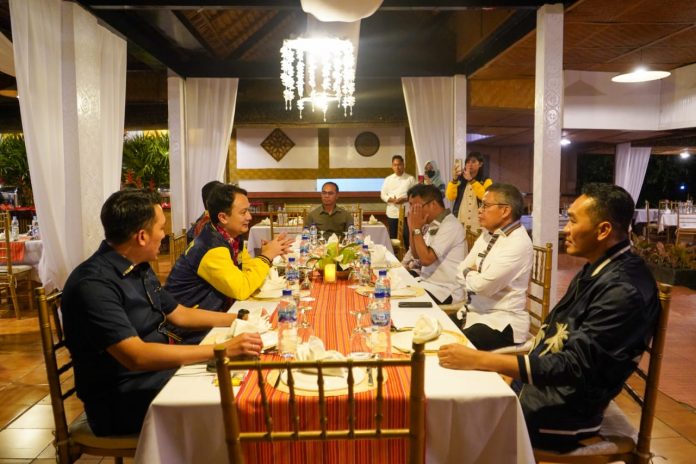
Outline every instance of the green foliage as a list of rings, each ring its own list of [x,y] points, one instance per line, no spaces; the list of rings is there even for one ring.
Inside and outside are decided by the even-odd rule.
[[[135,184],[141,187],[148,187],[152,189],[169,186],[169,139],[168,134],[153,133],[137,135],[123,140],[122,182],[126,184]]]
[[[22,134],[6,134],[0,136],[0,184],[19,187],[20,193],[20,197],[23,204],[33,204],[33,198],[30,175],[24,138]]]
[[[640,256],[646,261],[660,266],[675,269],[696,269],[696,261],[694,257],[696,254],[696,247],[679,244],[665,244],[661,242],[650,242],[643,237],[633,234],[632,238],[633,252]]]
[[[354,243],[341,247],[337,242],[326,244],[324,252],[321,256],[313,256],[309,261],[316,261],[315,267],[320,270],[323,270],[326,264],[335,263],[342,265],[340,269],[341,269],[347,266],[358,258],[358,245]]]

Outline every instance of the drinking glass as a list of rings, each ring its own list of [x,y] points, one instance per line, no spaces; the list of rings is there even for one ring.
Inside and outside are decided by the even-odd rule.
[[[353,289],[354,289],[360,286],[360,270],[355,261],[351,267],[348,279],[348,283],[347,287]]]
[[[313,327],[307,318],[307,312],[313,310],[312,306],[315,299],[309,296],[300,297],[299,311],[300,309],[300,321],[298,325],[298,343],[307,343],[310,337],[314,335]]]
[[[312,268],[307,267],[302,268],[302,273],[304,274],[304,278],[300,284],[300,294],[301,298],[309,297],[311,293],[312,283],[310,276],[312,272]]]

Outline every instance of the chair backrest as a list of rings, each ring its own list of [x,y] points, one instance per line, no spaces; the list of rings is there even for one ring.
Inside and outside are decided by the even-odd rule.
[[[64,334],[60,322],[59,311],[62,293],[58,292],[47,296],[43,287],[35,289],[38,312],[40,333],[54,420],[57,452],[61,462],[68,463],[75,459],[71,454],[69,444],[69,431],[63,402],[77,391],[74,386],[65,390],[60,376],[64,374],[66,379],[71,376],[73,363],[70,357],[61,353],[67,353]],[[59,365],[59,359],[67,359],[63,364]]]
[[[470,225],[467,225],[466,228],[465,237],[467,245],[467,252],[471,251],[473,247],[475,242],[478,238],[481,232],[480,228],[475,231],[473,231]]]
[[[400,242],[403,249],[404,243],[403,230],[404,226],[405,216],[405,205],[400,205],[399,209],[399,213],[397,227],[397,235],[396,237]]]
[[[0,211],[0,231],[3,235],[3,237],[0,241],[0,266],[6,267],[6,272],[1,273],[6,276],[12,276],[11,243],[10,218],[10,212]]]
[[[293,209],[287,210],[281,211],[274,211],[269,213],[271,240],[281,233],[285,233],[290,239],[302,233],[307,212],[307,209]]]
[[[644,389],[638,389],[626,382],[623,389],[641,406],[641,413],[637,444],[634,453],[638,462],[647,464],[650,460],[650,445],[657,398],[660,374],[669,315],[672,287],[666,284],[658,283],[658,290],[661,309],[650,345],[646,351],[650,356],[647,371],[639,367],[635,370],[638,377],[646,383]],[[641,397],[640,391],[644,392]]]
[[[354,226],[359,229],[362,229],[363,223],[363,213],[362,208],[358,205],[354,205],[347,210],[352,214]]]
[[[692,214],[686,214],[678,213],[677,226],[675,238],[675,243],[679,243],[683,242],[688,243],[692,243],[696,242],[696,213]]]
[[[422,463],[424,458],[425,407],[424,378],[424,344],[413,344],[414,352],[409,359],[348,360],[340,361],[230,361],[225,355],[225,346],[216,346],[215,352],[218,380],[220,391],[229,461],[235,464],[244,463],[241,442],[284,440],[304,441],[309,440],[339,440],[405,438],[409,440],[409,463]],[[409,409],[409,427],[395,429],[382,427],[382,414],[385,402],[383,368],[407,365],[411,370]],[[241,432],[230,372],[236,370],[256,370],[266,428],[266,432]],[[344,397],[348,408],[348,417],[338,417],[349,427],[341,430],[327,430],[328,417],[322,368],[348,368],[348,394]],[[298,411],[293,376],[294,370],[312,368],[317,370],[319,424],[321,428],[317,430],[300,429],[301,421]],[[356,428],[356,404],[353,371],[353,367],[369,367],[377,370],[376,384],[374,428]],[[265,383],[263,371],[284,369],[287,374],[289,394],[287,404],[292,430],[282,431],[273,430],[273,418],[270,411],[270,405],[265,392]]]
[[[529,312],[531,319],[530,331],[535,335],[548,314],[550,309],[550,298],[552,266],[553,246],[550,242],[544,246],[533,246],[533,261],[529,286],[527,294],[527,311]]]
[[[169,239],[169,255],[171,267],[172,268],[181,254],[186,250],[187,244],[187,238],[186,229],[182,229],[182,233],[178,235],[171,233]]]

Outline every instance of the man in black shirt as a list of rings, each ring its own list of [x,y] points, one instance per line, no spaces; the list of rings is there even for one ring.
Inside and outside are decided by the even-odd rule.
[[[165,218],[162,209],[148,193],[136,190],[124,190],[111,195],[102,207],[101,218],[106,238],[95,253],[72,272],[65,285],[62,303],[63,321],[67,346],[74,361],[75,380],[78,396],[83,401],[89,424],[96,435],[134,434],[139,431],[149,404],[179,366],[207,360],[213,356],[212,346],[169,345],[164,320],[181,327],[197,329],[231,325],[235,315],[188,308],[179,305],[169,293],[162,289],[148,262],[156,259],[164,232]],[[228,356],[258,356],[262,345],[259,334],[243,334],[227,342]]]

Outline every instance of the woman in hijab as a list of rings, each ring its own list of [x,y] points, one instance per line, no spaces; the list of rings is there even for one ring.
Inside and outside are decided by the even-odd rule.
[[[439,170],[435,161],[431,160],[425,164],[424,179],[424,184],[431,184],[435,186],[444,194],[445,192],[445,182],[441,179]]]

